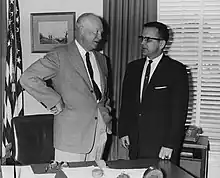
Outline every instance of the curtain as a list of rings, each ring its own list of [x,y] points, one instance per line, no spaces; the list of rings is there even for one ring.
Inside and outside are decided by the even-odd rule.
[[[108,36],[104,51],[104,52],[109,58],[111,69],[111,74],[112,78],[111,83],[112,89],[113,113],[113,134],[112,141],[109,158],[111,160],[122,158],[123,159],[127,159],[127,154],[125,150],[121,146],[118,141],[117,132],[117,121],[120,111],[121,97],[122,83],[127,64],[132,61],[141,57],[140,41],[138,40],[138,36],[141,35],[142,31],[143,24],[150,21],[155,21],[157,18],[157,0],[103,0],[103,17],[106,24],[108,31]]]

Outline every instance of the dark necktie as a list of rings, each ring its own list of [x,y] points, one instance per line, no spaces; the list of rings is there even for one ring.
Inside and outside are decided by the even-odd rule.
[[[102,94],[99,88],[94,80],[94,75],[91,63],[90,61],[89,52],[86,52],[86,60],[87,68],[89,72],[90,76],[93,86],[93,87],[97,100],[100,100],[102,96]]]
[[[145,88],[148,84],[150,76],[151,64],[153,61],[151,60],[149,60],[149,63],[148,63],[145,75],[144,84],[144,85],[143,89],[144,87],[143,92]]]

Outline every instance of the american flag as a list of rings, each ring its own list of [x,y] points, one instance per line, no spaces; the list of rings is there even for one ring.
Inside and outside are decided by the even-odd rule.
[[[16,116],[24,115],[23,100],[23,93],[22,88],[19,82],[19,79],[22,72],[22,53],[20,35],[20,24],[19,7],[18,0],[8,0],[8,18],[7,41],[7,45],[6,68],[5,82],[4,101],[4,113],[3,122],[2,153],[2,157],[7,156],[10,147],[11,139],[11,119]]]

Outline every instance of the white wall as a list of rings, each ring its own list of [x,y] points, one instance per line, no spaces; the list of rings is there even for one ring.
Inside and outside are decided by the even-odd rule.
[[[91,12],[101,16],[103,16],[103,0],[19,0],[20,9],[21,29],[22,50],[23,52],[23,68],[24,70],[31,64],[36,60],[44,55],[44,53],[31,53],[31,49],[30,28],[30,13],[53,12],[76,12],[76,18],[81,14],[85,12]],[[24,105],[25,113],[26,114],[44,113],[48,113],[48,111],[31,96],[28,93],[24,92],[24,99],[25,107]]]
[[[219,178],[220,176],[220,154],[209,154],[208,170],[208,178]]]

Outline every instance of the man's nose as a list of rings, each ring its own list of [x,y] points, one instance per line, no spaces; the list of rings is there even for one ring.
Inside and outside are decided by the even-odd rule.
[[[100,32],[98,32],[96,36],[97,39],[101,40],[102,38],[102,33]]]
[[[143,46],[146,45],[146,41],[145,43],[144,38],[141,42],[142,47]]]

